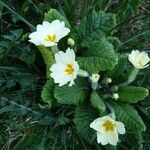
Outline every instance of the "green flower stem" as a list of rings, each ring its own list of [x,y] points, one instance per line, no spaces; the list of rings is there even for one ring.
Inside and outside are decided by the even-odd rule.
[[[128,85],[135,80],[137,75],[139,71],[139,69],[135,68],[134,67],[129,75],[127,82],[123,83],[117,86],[119,87],[123,87]]]
[[[98,83],[100,76],[99,74],[91,74],[93,75],[89,77],[90,83],[91,81],[91,86],[93,90],[97,90],[99,87]]]
[[[46,77],[47,79],[50,78],[50,66],[52,65],[46,64]]]
[[[91,82],[92,89],[95,90],[96,90],[98,86],[98,82]]]
[[[79,69],[78,74],[78,76],[84,77],[88,77],[89,76],[88,72],[87,72],[83,70]]]
[[[53,65],[55,61],[54,60],[53,54],[52,51],[51,51],[47,48],[43,46],[38,46],[38,48],[43,58],[44,62],[46,66],[46,77],[49,78],[50,76],[50,68],[52,65],[52,63]]]
[[[52,48],[51,46],[51,50],[53,54],[54,57],[55,55],[59,50],[57,46],[53,46]]]
[[[139,71],[139,69],[135,68],[133,68],[129,76],[128,81],[130,83],[134,81],[135,80],[137,75]]]
[[[110,112],[109,116],[113,119],[116,120],[116,117],[114,109],[106,102],[105,103],[107,107],[110,111]]]

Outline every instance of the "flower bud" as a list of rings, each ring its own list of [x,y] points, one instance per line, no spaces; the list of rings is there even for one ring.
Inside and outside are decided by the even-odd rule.
[[[116,100],[119,98],[119,94],[117,93],[113,93],[113,94],[112,98]]]
[[[68,45],[73,46],[75,45],[75,41],[71,38],[67,38],[69,39],[67,41]]]
[[[113,86],[112,89],[113,92],[117,92],[118,90],[118,86]]]
[[[91,81],[95,83],[96,81],[97,83],[100,77],[100,75],[98,74],[92,74],[91,78],[90,76]]]
[[[84,77],[88,77],[89,76],[88,72],[81,69],[79,69],[78,72],[78,76]]]
[[[111,83],[112,81],[112,79],[110,78],[106,78],[106,80],[105,80],[107,84]]]
[[[91,81],[91,85],[93,90],[96,90],[98,86],[98,81],[100,77],[100,75],[98,74],[91,74],[93,75],[89,77]]]

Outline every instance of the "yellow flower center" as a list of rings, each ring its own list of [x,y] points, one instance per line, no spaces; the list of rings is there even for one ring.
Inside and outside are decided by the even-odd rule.
[[[103,124],[103,126],[105,129],[105,131],[114,131],[114,128],[117,126],[115,124],[108,120]]]
[[[72,75],[74,71],[73,64],[67,64],[67,66],[65,70],[65,71],[68,75]]]
[[[56,34],[49,34],[51,35],[46,35],[45,40],[49,42],[55,42],[56,40]]]
[[[139,64],[140,67],[144,67],[144,65],[142,61],[140,61]]]

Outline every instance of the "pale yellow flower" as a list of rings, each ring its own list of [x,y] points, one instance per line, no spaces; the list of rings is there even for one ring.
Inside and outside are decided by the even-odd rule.
[[[119,122],[114,120],[108,116],[103,116],[105,117],[98,118],[93,121],[90,125],[90,127],[97,131],[97,142],[102,144],[103,145],[109,144],[113,145],[117,145],[118,139],[118,133],[121,134],[125,134],[125,128],[123,123]]]
[[[148,61],[149,63],[150,59],[147,53],[145,52],[141,52],[138,50],[132,50],[131,55],[130,53],[128,58],[129,60],[133,65],[134,67],[138,69],[142,69],[148,67],[149,66]]]
[[[72,86],[74,84],[74,80],[77,76],[79,70],[79,66],[77,62],[75,60],[75,54],[73,50],[69,48],[66,51],[66,53],[62,51],[59,51],[59,52],[55,54],[55,59],[56,63],[51,66],[50,70],[52,73],[50,75],[54,80],[55,83],[59,83],[59,86],[62,86],[68,83],[69,82],[71,83],[68,85]]]
[[[57,45],[57,44],[61,38],[65,37],[70,31],[71,30],[65,27],[65,22],[58,20],[54,20],[54,21],[50,23],[46,21],[45,22],[44,20],[42,25],[37,25],[36,31],[30,34],[29,36],[30,40],[29,40],[30,42],[35,44],[36,45],[44,45],[46,47],[50,47],[56,45]]]

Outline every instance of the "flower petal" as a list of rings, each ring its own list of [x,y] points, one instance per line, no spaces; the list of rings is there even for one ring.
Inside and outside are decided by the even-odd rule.
[[[109,132],[111,133],[107,133],[107,137],[109,141],[110,144],[115,146],[116,144],[117,146],[118,138],[118,133],[116,132]]]
[[[140,58],[139,59],[143,62],[144,66],[150,61],[150,58],[149,58],[147,53],[143,52],[140,54]]]
[[[29,35],[30,40],[29,38],[29,42],[34,43],[36,45],[42,45],[40,38],[40,36],[39,32],[36,31],[34,32]]]
[[[109,144],[113,145],[117,145],[118,139],[118,133],[116,132],[110,132],[106,133],[108,132],[104,133],[101,133],[97,132],[97,142],[103,144],[101,145],[105,145],[109,143]]]
[[[117,131],[119,134],[125,134],[125,127],[123,123],[121,122],[116,121],[116,125]]]
[[[59,52],[55,54],[55,59],[56,63],[63,63],[65,65],[67,62],[65,53],[63,51],[59,51]]]
[[[114,122],[115,121],[108,116],[103,116],[105,117],[98,118],[93,121],[90,125],[90,127],[97,131],[98,132],[102,132],[100,133],[105,132],[105,127],[104,129],[103,125],[107,119],[108,120],[109,120]]]
[[[67,48],[66,53],[68,57],[68,59],[72,61],[73,60],[75,60],[75,54],[73,50],[74,49]]]
[[[108,140],[105,134],[103,134],[99,132],[97,132],[97,142],[102,144],[103,145],[107,145],[108,144]]]

